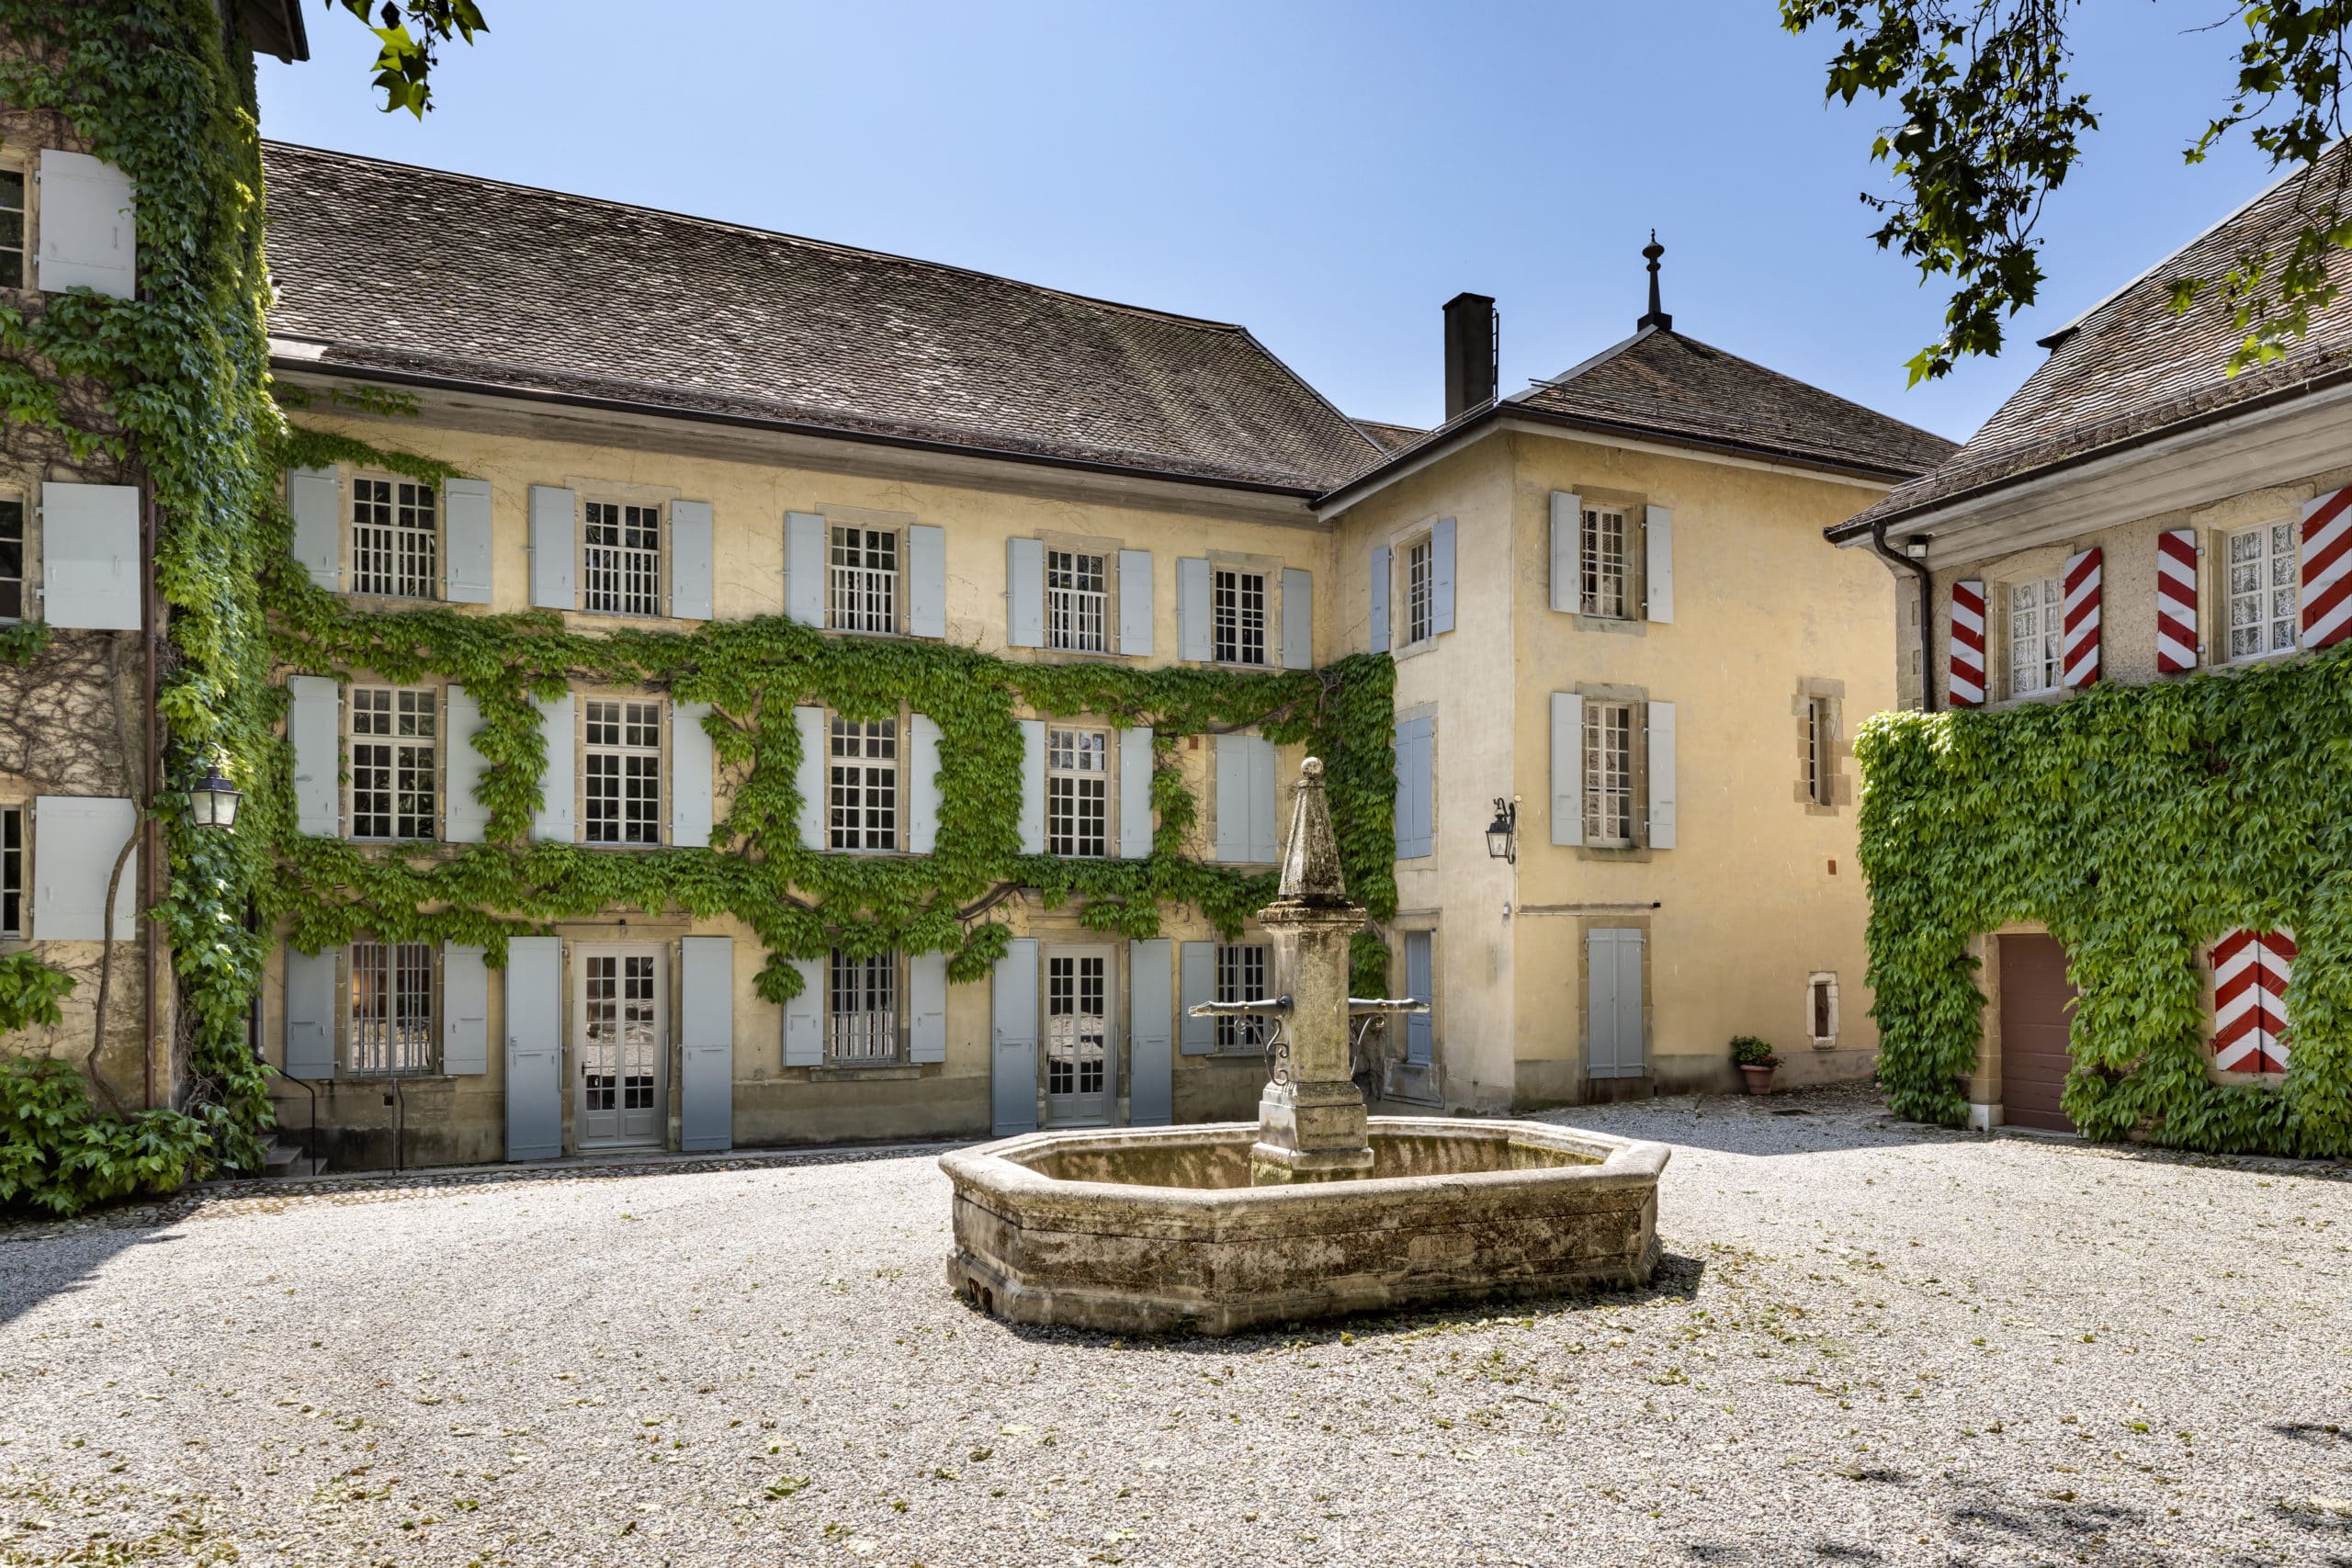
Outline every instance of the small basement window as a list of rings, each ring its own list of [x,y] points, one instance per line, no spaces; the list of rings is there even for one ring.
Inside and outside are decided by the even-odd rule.
[[[1818,1048],[1835,1044],[1838,1028],[1838,980],[1834,973],[1822,972],[1812,975],[1808,980],[1806,999],[1809,1034],[1812,1043]]]

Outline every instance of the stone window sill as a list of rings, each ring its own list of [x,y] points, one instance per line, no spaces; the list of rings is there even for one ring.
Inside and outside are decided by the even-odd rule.
[[[896,1081],[919,1079],[922,1069],[917,1065],[894,1063],[881,1066],[854,1066],[837,1064],[814,1066],[808,1069],[811,1082],[844,1081]]]

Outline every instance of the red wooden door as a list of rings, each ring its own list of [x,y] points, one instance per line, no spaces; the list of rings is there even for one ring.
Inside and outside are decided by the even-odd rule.
[[[2066,953],[2058,941],[2046,935],[2019,934],[1998,937],[1999,958],[2002,1098],[2006,1122],[2018,1126],[2065,1132],[2075,1130],[2061,1108],[2061,1093],[2070,1064],[2069,1030],[2072,1005],[2078,993],[2066,977]]]

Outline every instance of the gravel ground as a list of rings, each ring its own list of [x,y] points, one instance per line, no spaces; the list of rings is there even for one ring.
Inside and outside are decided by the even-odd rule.
[[[1661,1201],[1666,1261],[1653,1290],[1526,1309],[1369,1319],[1252,1338],[1134,1342],[1010,1328],[966,1310],[943,1285],[948,1189],[929,1151],[548,1179],[233,1191],[81,1227],[0,1230],[0,1563],[474,1564],[1127,1563],[2352,1563],[2352,1187],[2339,1168],[2190,1159],[1903,1130],[1848,1091],[1584,1110],[1561,1119],[1677,1144]]]

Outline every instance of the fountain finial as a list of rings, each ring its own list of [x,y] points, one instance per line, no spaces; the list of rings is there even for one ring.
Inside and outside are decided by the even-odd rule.
[[[1344,878],[1324,789],[1322,760],[1311,756],[1304,761],[1294,791],[1293,818],[1282,864],[1277,898],[1283,902],[1311,906],[1334,906],[1347,903]]]

